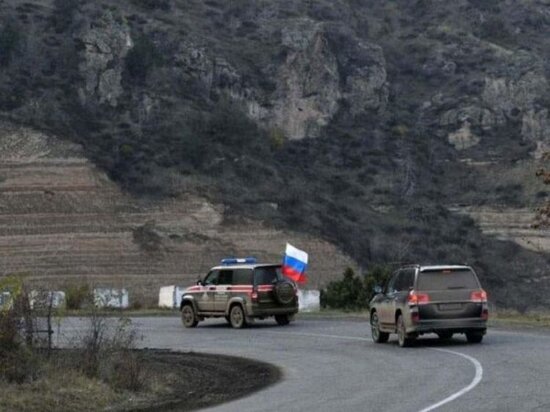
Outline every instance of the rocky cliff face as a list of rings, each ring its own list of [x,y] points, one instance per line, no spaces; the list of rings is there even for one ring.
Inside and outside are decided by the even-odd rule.
[[[106,12],[93,21],[82,20],[80,31],[75,37],[83,46],[82,61],[79,67],[84,79],[83,87],[78,91],[83,105],[90,99],[96,99],[99,104],[107,104],[116,108],[119,99],[123,92],[121,81],[124,68],[124,60],[129,50],[133,47],[133,43],[128,26],[124,20],[116,21],[111,12]]]

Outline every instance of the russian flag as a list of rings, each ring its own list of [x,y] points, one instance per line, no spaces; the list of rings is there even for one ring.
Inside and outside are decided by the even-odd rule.
[[[304,274],[307,268],[308,260],[308,255],[306,252],[302,251],[287,243],[286,248],[282,269],[283,275],[298,283],[303,283],[307,282],[307,276]]]

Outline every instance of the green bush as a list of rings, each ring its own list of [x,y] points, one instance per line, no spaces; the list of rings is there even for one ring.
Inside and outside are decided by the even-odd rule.
[[[78,9],[81,0],[54,0],[54,4],[53,21],[56,33],[61,33],[67,30],[71,24],[73,20],[75,14]]]
[[[90,289],[88,285],[79,285],[75,286],[71,286],[66,289],[66,308],[69,309],[76,310],[81,309],[84,304],[91,301],[91,293]]]
[[[155,10],[170,11],[172,6],[171,4],[171,0],[132,0],[132,3],[143,9],[150,11]]]
[[[9,65],[11,61],[14,54],[18,48],[22,40],[22,36],[18,28],[12,23],[8,21],[0,30],[0,66],[5,67]]]
[[[363,277],[356,276],[352,268],[348,267],[343,274],[343,279],[330,282],[326,289],[321,290],[321,307],[326,308],[350,310],[359,310],[368,308],[369,300],[374,295],[374,286],[384,284],[391,273],[388,267],[382,266],[376,266]]]
[[[150,72],[154,67],[162,64],[163,62],[162,56],[153,42],[146,35],[142,35],[137,38],[133,47],[128,53],[125,59],[126,70],[132,79],[139,82],[144,82]]]

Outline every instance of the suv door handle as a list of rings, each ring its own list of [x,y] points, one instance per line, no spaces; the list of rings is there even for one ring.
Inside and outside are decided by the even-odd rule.
[[[211,286],[207,289],[210,290],[216,290],[216,287],[215,286]]]
[[[225,287],[227,288],[225,289],[230,291],[232,288],[230,287]]]

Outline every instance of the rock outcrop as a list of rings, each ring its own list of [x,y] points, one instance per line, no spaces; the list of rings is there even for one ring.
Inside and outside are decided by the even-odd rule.
[[[277,68],[265,68],[265,76],[274,76],[275,90],[265,97],[265,91],[254,89],[244,80],[242,75],[224,58],[212,55],[212,51],[189,42],[183,44],[175,59],[183,68],[182,73],[188,85],[195,84],[194,92],[202,93],[204,98],[227,96],[243,105],[248,115],[264,127],[281,130],[288,139],[301,139],[307,137],[318,137],[324,127],[330,123],[333,117],[344,103],[353,117],[367,112],[376,114],[384,111],[388,100],[388,84],[383,51],[379,46],[360,40],[349,30],[336,30],[308,18],[287,20],[281,31],[281,45],[285,58]]]
[[[99,103],[116,107],[119,99],[123,91],[121,83],[124,66],[124,59],[133,45],[129,28],[123,18],[115,19],[112,13],[108,11],[97,20],[89,21],[76,38],[83,44],[83,61],[80,65],[80,70],[84,79],[84,85],[79,91],[82,105],[93,99]]]

